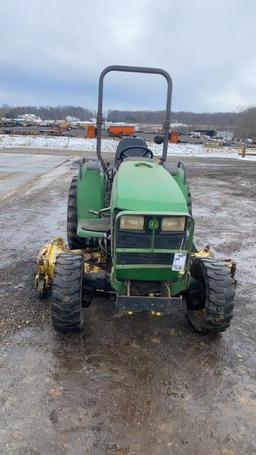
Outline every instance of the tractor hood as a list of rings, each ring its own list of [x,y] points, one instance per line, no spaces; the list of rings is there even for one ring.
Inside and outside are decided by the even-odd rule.
[[[161,165],[155,162],[141,159],[143,160],[126,160],[120,166],[113,183],[111,201],[111,209],[138,211],[178,212],[187,212],[187,206],[185,198],[182,191],[170,173]]]

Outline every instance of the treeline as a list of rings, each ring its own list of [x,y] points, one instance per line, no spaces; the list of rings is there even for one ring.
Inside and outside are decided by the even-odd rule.
[[[234,132],[235,136],[243,138],[248,137],[256,138],[256,107],[252,107],[237,113],[232,112],[220,113],[204,113],[182,112],[172,112],[172,122],[176,122],[184,124],[194,128],[204,127],[208,129],[223,130],[229,130]],[[164,111],[122,111],[112,110],[108,112],[108,120],[115,122],[119,121],[131,123],[145,123],[158,124],[163,122],[165,113]]]
[[[172,122],[177,122],[185,124],[194,126],[199,125],[204,125],[208,127],[212,127],[216,125],[227,126],[236,125],[237,113],[202,113],[184,112],[180,112],[172,112]],[[165,111],[126,111],[110,110],[108,113],[108,121],[118,121],[140,123],[145,123],[158,124],[164,122]]]
[[[243,111],[238,114],[238,120],[235,126],[234,132],[236,136],[245,138],[246,137],[256,139],[256,107],[252,107]]]
[[[67,116],[71,116],[79,118],[82,121],[89,120],[93,117],[95,117],[95,112],[91,110],[85,108],[72,106],[61,106],[53,107],[49,106],[41,107],[29,106],[25,106],[11,107],[7,105],[3,105],[0,109],[0,117],[15,118],[19,115],[26,114],[24,113],[34,114],[38,116],[43,120],[65,120]]]
[[[256,138],[256,107],[252,107],[237,113],[232,112],[220,113],[204,113],[182,112],[172,112],[172,122],[176,122],[188,125],[192,128],[201,127],[223,130],[230,130],[234,132],[236,137],[247,137]],[[55,107],[47,106],[43,107],[25,106],[11,107],[7,105],[3,105],[0,109],[0,117],[15,118],[20,114],[31,113],[38,115],[43,120],[63,120],[68,116],[78,117],[82,121],[89,120],[97,115],[95,111],[80,107],[70,106],[59,106]],[[161,124],[164,119],[164,111],[129,111],[109,110],[107,116],[107,120],[111,122],[145,123],[152,124]]]

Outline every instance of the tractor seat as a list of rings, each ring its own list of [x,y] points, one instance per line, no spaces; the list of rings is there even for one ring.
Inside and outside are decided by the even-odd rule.
[[[110,217],[106,217],[102,218],[94,219],[81,220],[79,224],[79,227],[83,230],[89,231],[106,232],[110,232],[111,230],[111,226]]]
[[[136,148],[136,145],[141,146],[147,147],[147,144],[144,139],[143,139],[139,137],[125,137],[120,140],[120,141],[117,147],[116,153],[115,156],[115,164],[116,168],[118,168],[121,162],[120,157],[121,152],[127,148],[128,147],[134,147],[134,148],[127,151],[127,155],[130,157],[142,157],[143,153],[143,150],[139,148]]]

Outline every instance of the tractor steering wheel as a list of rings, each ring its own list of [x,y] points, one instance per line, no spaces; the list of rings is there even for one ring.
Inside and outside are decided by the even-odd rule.
[[[147,157],[152,159],[153,157],[154,156],[152,151],[145,146],[139,145],[135,145],[133,146],[129,146],[123,149],[120,154],[120,161],[122,162],[125,158],[129,158],[129,155],[127,155],[126,151],[134,149],[140,149],[144,150],[144,152],[141,157]]]

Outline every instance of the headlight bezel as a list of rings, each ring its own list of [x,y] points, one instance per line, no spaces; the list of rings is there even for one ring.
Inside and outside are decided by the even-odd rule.
[[[185,216],[169,215],[170,216],[166,216],[162,217],[161,222],[160,228],[162,233],[166,234],[167,233],[184,233],[186,230],[186,223],[187,221]],[[163,226],[163,224],[168,223],[168,222],[173,225],[168,228]]]
[[[170,214],[166,215],[162,215],[158,214],[157,218],[159,222],[159,226],[155,231],[160,233],[164,235],[167,234],[181,234],[186,232],[187,228],[187,218],[185,214],[179,215],[178,214],[172,215]],[[126,213],[120,216],[118,222],[118,228],[122,231],[128,231],[133,232],[144,233],[149,231],[148,227],[148,223],[150,218],[154,218],[154,215],[142,214],[130,214]]]
[[[144,225],[145,227],[145,219],[144,215],[141,215],[136,214],[132,215],[124,215],[120,216],[119,221],[119,229],[123,231],[142,232],[146,231],[145,230]],[[134,226],[131,221],[136,221],[136,218],[138,222],[137,227],[134,223]],[[131,222],[129,225],[129,221]]]

